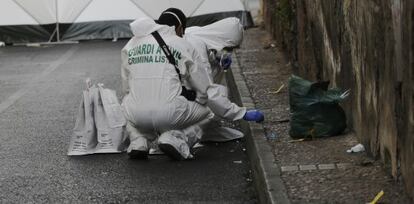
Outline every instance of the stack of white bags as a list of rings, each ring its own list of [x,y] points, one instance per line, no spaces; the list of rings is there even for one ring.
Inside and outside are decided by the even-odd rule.
[[[103,84],[93,85],[91,84],[89,79],[87,79],[87,89],[83,91],[82,98],[77,116],[73,134],[71,138],[68,153],[69,156],[79,155],[83,155],[99,153],[119,153],[125,150],[127,140],[122,131],[126,124],[126,120],[124,116],[118,99],[114,90],[107,89],[103,87]]]

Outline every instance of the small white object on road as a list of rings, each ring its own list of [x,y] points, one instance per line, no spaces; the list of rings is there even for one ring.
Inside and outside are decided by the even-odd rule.
[[[358,144],[356,145],[350,149],[346,151],[348,152],[346,153],[353,153],[364,152],[365,150],[364,146],[362,144]]]
[[[233,163],[238,164],[242,164],[242,161],[240,160],[238,161],[233,161]]]
[[[199,143],[196,143],[193,147],[193,149],[198,148],[204,147],[204,145]]]
[[[151,155],[162,155],[165,153],[160,150],[161,149],[156,148],[150,148],[149,153]]]

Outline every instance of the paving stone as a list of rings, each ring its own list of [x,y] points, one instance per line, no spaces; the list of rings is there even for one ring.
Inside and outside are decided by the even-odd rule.
[[[304,171],[309,170],[316,170],[317,169],[316,165],[300,165],[299,168],[300,166],[300,170]]]
[[[253,103],[243,103],[244,107],[248,108],[246,109],[251,109],[255,108],[255,104]]]
[[[244,79],[244,77],[239,74],[234,74],[233,77],[234,75],[234,80],[237,81],[243,81]]]
[[[242,97],[242,101],[245,103],[254,103],[251,97]]]
[[[297,165],[295,166],[282,166],[281,169],[282,172],[293,171],[298,171],[299,169]]]
[[[336,165],[338,169],[346,169],[351,167],[352,165],[349,163],[337,163]]]
[[[319,170],[327,170],[336,169],[336,168],[335,164],[319,164],[318,167]]]

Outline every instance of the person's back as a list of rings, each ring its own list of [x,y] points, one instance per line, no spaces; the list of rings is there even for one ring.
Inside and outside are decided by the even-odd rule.
[[[159,45],[151,34],[151,32],[157,30],[164,39],[171,47],[177,61],[183,57],[180,50],[180,46],[173,42],[181,39],[175,35],[174,29],[166,26],[161,26],[154,23],[151,19],[144,18],[136,21],[131,25],[134,35],[134,36],[122,50],[123,64],[124,70],[128,72],[129,78],[127,87],[124,84],[124,94],[130,92],[135,103],[148,107],[146,108],[157,107],[170,102],[175,98],[180,95],[181,84],[179,80],[178,75],[173,66],[168,61]],[[149,100],[153,103],[148,103]]]
[[[171,122],[169,113],[173,110],[183,108],[182,100],[186,100],[181,95],[181,83],[177,72],[172,64],[171,65],[155,39],[151,34],[153,31],[157,31],[169,47],[180,69],[180,73],[184,75],[187,71],[184,65],[179,65],[188,61],[190,56],[184,46],[186,45],[183,39],[179,38],[175,33],[174,28],[156,24],[153,20],[146,18],[142,18],[131,24],[131,28],[134,34],[134,36],[122,50],[124,90],[124,94],[129,93],[124,99],[124,103],[129,105],[125,106],[127,115],[131,118],[134,123],[144,127],[156,127],[169,125]],[[156,118],[158,121],[151,120],[147,117]]]

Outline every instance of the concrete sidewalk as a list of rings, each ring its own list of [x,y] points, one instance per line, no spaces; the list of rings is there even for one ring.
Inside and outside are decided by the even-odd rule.
[[[259,196],[260,203],[366,203],[372,201],[377,194],[383,190],[385,192],[379,201],[387,203],[409,203],[401,182],[394,181],[386,172],[380,162],[372,159],[364,153],[354,154],[347,154],[346,150],[359,143],[356,137],[350,130],[339,136],[309,141],[295,141],[288,135],[290,115],[288,99],[288,80],[292,72],[291,63],[287,62],[285,57],[269,34],[260,28],[247,30],[242,47],[236,51],[237,65],[232,67],[233,78],[228,79],[230,89],[238,91],[237,102],[249,108],[257,108],[264,111],[266,120],[261,124],[242,122],[242,128],[247,133],[251,133],[246,139],[249,156],[255,178],[255,183]]]

